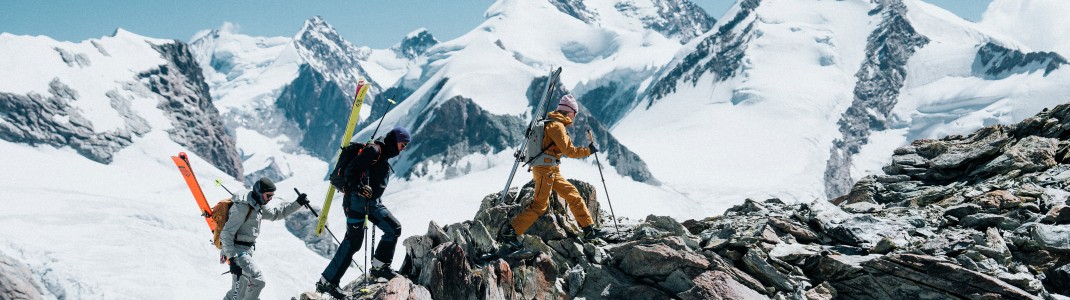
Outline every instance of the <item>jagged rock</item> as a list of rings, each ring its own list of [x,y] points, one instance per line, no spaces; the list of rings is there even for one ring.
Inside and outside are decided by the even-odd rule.
[[[874,246],[870,250],[871,253],[886,254],[896,249],[896,244],[889,238],[886,237],[882,239]]]
[[[764,291],[765,288],[760,281],[749,274],[735,267],[731,262],[711,251],[704,251],[704,255],[710,262],[709,270],[715,270],[723,272],[732,277],[732,279],[746,286],[751,289],[758,291]]]
[[[746,270],[753,274],[764,283],[773,287],[780,291],[787,292],[793,292],[798,284],[787,275],[780,272],[766,260],[765,254],[759,250],[751,248],[743,257],[743,264]]]
[[[681,223],[687,230],[691,234],[696,235],[710,228],[710,225],[707,223],[690,219]]]
[[[1051,208],[1045,216],[1043,217],[1042,222],[1046,223],[1063,224],[1070,224],[1070,206],[1063,204],[1057,205]]]
[[[235,138],[226,131],[219,113],[212,100],[203,72],[191,53],[187,44],[179,42],[169,44],[153,45],[154,49],[159,52],[166,62],[157,68],[138,74],[139,78],[159,100],[157,107],[165,111],[173,126],[168,132],[172,140],[209,161],[219,169],[238,179],[242,179],[244,172],[242,162],[238,154]]]
[[[843,206],[843,209],[848,212],[855,213],[875,213],[881,211],[883,208],[883,206],[879,204],[867,202],[857,202],[849,204]]]
[[[767,215],[768,211],[765,205],[749,198],[744,200],[743,204],[731,207],[725,212],[727,216],[729,213],[744,214]]]
[[[675,270],[663,281],[658,283],[661,287],[670,292],[675,294],[683,292],[688,290],[696,286],[692,282],[690,277],[680,270]]]
[[[566,287],[569,292],[569,297],[575,297],[582,288],[585,280],[586,275],[586,271],[579,264],[567,270],[564,276],[566,284]]]
[[[621,259],[620,266],[621,270],[628,274],[636,276],[666,276],[675,270],[683,268],[691,268],[704,269],[709,266],[709,262],[703,257],[690,251],[675,249],[664,244],[635,245],[620,255]]]
[[[991,227],[995,227],[1006,230],[1013,230],[1022,224],[1018,221],[1001,215],[982,213],[977,213],[979,214],[970,215],[963,218],[960,222],[960,226],[969,228],[982,229]]]
[[[1050,251],[1064,253],[1070,252],[1070,225],[1056,225],[1034,224],[1031,231],[1033,240],[1042,248]]]
[[[530,266],[523,266],[515,267],[514,272],[514,277],[516,281],[516,289],[521,299],[546,298],[565,298],[565,293],[556,289],[556,280],[559,276],[556,265],[554,264],[553,259],[546,254],[541,254],[535,258]],[[457,298],[448,298],[451,299],[459,299]]]
[[[427,235],[431,240],[436,245],[448,242],[453,242],[449,235],[446,234],[445,230],[434,221],[430,221],[428,226]]]
[[[1059,293],[1070,296],[1070,264],[1066,264],[1056,268],[1054,268],[1048,271],[1047,276],[1044,282],[1049,288],[1050,286],[1052,292]]]
[[[1055,157],[1059,144],[1058,140],[1051,138],[1047,138],[1035,136],[1027,136],[1008,148],[998,157],[981,166],[970,174],[973,175],[984,173],[999,174],[1004,174],[1011,170],[1017,170],[1023,172],[1030,172],[1041,171],[1057,164]]]
[[[468,262],[463,248],[458,245],[451,242],[440,245],[432,250],[433,256],[433,261],[430,265],[429,273],[428,288],[434,297],[446,299],[462,299],[468,297],[470,287],[474,281],[471,275],[471,267]]]
[[[1039,299],[1039,298],[996,278],[967,269],[936,257],[910,254],[897,254],[883,257],[864,263],[865,271],[881,283],[880,288],[868,287],[862,288],[856,287],[848,297],[862,295],[892,295],[896,298],[926,298],[938,295],[959,298],[992,297],[1023,299]],[[841,288],[837,286],[837,290],[842,292]]]
[[[808,258],[819,254],[822,249],[818,246],[814,245],[809,245],[785,243],[777,244],[768,254],[771,257],[779,259],[784,261],[791,262],[807,259]]]
[[[43,299],[41,290],[34,282],[34,276],[32,272],[28,267],[12,258],[0,253],[0,299],[21,300],[32,300]]]
[[[389,281],[371,297],[374,299],[381,300],[428,300],[432,299],[430,292],[422,286],[413,284],[410,280],[402,276],[397,276]]]
[[[931,149],[935,152],[941,152],[930,160],[930,168],[940,170],[955,169],[977,159],[986,157],[995,154],[1004,146],[1012,141],[1008,136],[1003,127],[993,126],[981,129],[974,133],[968,138],[960,140],[947,140],[933,141],[932,145],[928,147],[919,147],[919,154],[924,154],[923,148]]]
[[[889,238],[898,245],[904,245],[908,243],[908,235],[907,230],[915,227],[900,220],[893,220],[881,219],[865,214],[852,214],[844,211],[828,202],[819,199],[810,204],[811,214],[822,232],[837,240],[856,247],[871,248],[884,238]]]
[[[807,227],[793,222],[784,218],[776,217],[771,217],[768,222],[773,228],[791,235],[799,242],[806,243],[818,242],[820,240],[819,236]]]
[[[998,212],[1002,209],[1008,209],[1017,207],[1022,204],[1022,200],[1009,192],[1004,190],[998,190],[987,193],[973,202],[979,204],[982,208],[991,212]]]
[[[837,296],[836,290],[828,282],[824,282],[807,291],[805,294],[806,300],[830,300],[836,298]]]
[[[599,264],[603,264],[609,259],[609,255],[603,248],[594,246],[594,244],[586,243],[582,246],[584,247],[583,251],[589,261],[593,263]]]
[[[674,219],[667,216],[662,216],[648,215],[644,221],[636,228],[632,238],[634,239],[649,238],[657,238],[668,235],[677,236],[685,236],[688,234],[688,230]]]
[[[738,282],[728,275],[720,271],[707,271],[694,278],[693,281],[694,287],[675,296],[685,300],[714,299],[768,299],[768,297],[757,292]]]
[[[945,210],[944,214],[950,216],[961,219],[969,215],[972,215],[978,212],[982,209],[979,205],[971,203],[965,203],[949,207]]]
[[[1018,273],[999,272],[995,277],[1010,284],[1030,293],[1040,293],[1043,289],[1043,285],[1040,280],[1030,274],[1022,272]]]

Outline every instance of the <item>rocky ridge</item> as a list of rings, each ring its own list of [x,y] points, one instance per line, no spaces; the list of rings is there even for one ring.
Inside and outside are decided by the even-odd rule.
[[[892,163],[884,168],[885,174],[869,176],[854,185],[850,194],[828,201],[789,203],[776,199],[758,201],[749,199],[718,216],[680,223],[669,217],[651,215],[640,221],[621,218],[621,231],[610,235],[606,244],[583,243],[576,238],[579,230],[562,200],[553,197],[550,210],[522,237],[526,249],[539,251],[537,255],[482,262],[479,257],[497,250],[496,232],[532,200],[532,184],[511,192],[505,204],[496,205],[497,194],[488,195],[473,220],[442,227],[431,221],[426,234],[405,239],[406,258],[399,271],[407,276],[371,285],[372,293],[359,297],[373,299],[555,299],[559,298],[726,299],[936,299],[1065,299],[1070,293],[1070,191],[1070,103],[1045,111],[1018,124],[989,126],[968,136],[951,136],[938,140],[920,140],[896,150]],[[606,231],[614,232],[591,185],[572,179]],[[306,293],[300,299],[317,299],[318,295]]]

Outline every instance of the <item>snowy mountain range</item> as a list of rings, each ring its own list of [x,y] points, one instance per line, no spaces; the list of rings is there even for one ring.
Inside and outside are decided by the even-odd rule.
[[[418,232],[431,220],[444,224],[471,219],[484,195],[500,189],[552,66],[565,69],[550,105],[566,91],[578,96],[582,112],[569,132],[580,147],[588,143],[585,131],[590,127],[599,143],[610,194],[619,214],[636,217],[654,214],[700,219],[749,198],[774,197],[796,202],[843,195],[854,181],[887,165],[895,148],[916,140],[970,132],[983,126],[1015,122],[1070,99],[1069,33],[1060,25],[1059,1],[994,1],[982,22],[972,23],[920,0],[834,1],[741,0],[718,19],[685,0],[542,1],[498,0],[487,9],[484,22],[458,38],[441,42],[425,29],[414,30],[389,49],[371,49],[345,41],[324,18],[312,17],[290,37],[246,36],[232,23],[194,34],[188,43],[144,37],[119,29],[112,36],[75,43],[0,33],[0,148],[6,154],[0,168],[24,172],[0,184],[0,196],[10,209],[0,212],[0,254],[27,266],[40,293],[58,298],[135,298],[181,289],[196,299],[225,291],[225,279],[202,276],[219,270],[187,190],[167,156],[186,150],[210,199],[221,199],[226,193],[210,184],[215,177],[234,187],[263,176],[277,180],[282,190],[298,187],[318,204],[327,187],[324,178],[341,136],[359,77],[372,84],[354,140],[367,141],[381,120],[381,134],[396,125],[411,128],[415,141],[393,164],[396,177],[383,199],[409,232]],[[280,223],[265,227],[263,259],[287,258],[264,265],[270,283],[264,295],[290,295],[299,287],[307,289],[327,260],[300,244]],[[144,264],[169,259],[161,268],[177,270],[150,282],[111,263],[126,256]],[[564,160],[564,175],[593,181],[600,175],[594,159]],[[150,235],[149,255],[117,241],[142,241]],[[109,276],[143,284],[136,287],[100,279]],[[331,214],[332,227],[342,228],[340,209]],[[108,242],[97,241],[100,230],[110,231]],[[519,172],[516,182],[526,182],[529,175]]]

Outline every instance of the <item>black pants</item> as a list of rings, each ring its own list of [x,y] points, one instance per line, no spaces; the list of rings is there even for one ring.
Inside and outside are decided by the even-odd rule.
[[[371,200],[358,196],[353,193],[353,195],[348,194],[344,196],[343,204],[347,221],[347,230],[344,238],[331,261],[321,275],[336,286],[352,262],[352,257],[361,247],[364,237],[365,215],[378,228],[383,231],[382,237],[375,249],[373,257],[382,262],[389,264],[393,258],[398,238],[401,234],[401,226],[399,222],[382,203],[380,199]]]

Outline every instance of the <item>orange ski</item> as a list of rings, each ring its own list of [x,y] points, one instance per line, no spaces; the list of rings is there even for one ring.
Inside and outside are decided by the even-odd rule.
[[[187,155],[183,152],[179,152],[178,156],[171,156],[186,182],[201,211],[203,216],[208,224],[210,230],[214,232],[215,228],[215,224],[211,217],[211,208],[205,198],[201,188],[189,163]]]

